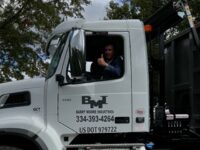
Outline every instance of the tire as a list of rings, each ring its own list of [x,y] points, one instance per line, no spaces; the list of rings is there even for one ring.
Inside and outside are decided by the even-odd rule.
[[[25,150],[23,149],[12,146],[0,146],[0,150]]]

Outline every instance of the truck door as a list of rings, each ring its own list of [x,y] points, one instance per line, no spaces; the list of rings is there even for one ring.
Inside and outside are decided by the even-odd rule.
[[[132,128],[132,118],[131,83],[131,75],[130,58],[129,33],[127,32],[111,32],[107,33],[99,34],[86,33],[85,37],[86,41],[86,69],[87,71],[84,79],[76,79],[70,84],[62,86],[59,86],[58,107],[58,121],[65,126],[79,133],[104,133],[127,132],[131,132]],[[105,80],[100,77],[99,79],[92,77],[91,68],[91,64],[97,61],[98,58],[104,50],[104,46],[109,42],[114,44],[116,55],[122,59],[123,64],[122,75],[117,78],[109,79]],[[71,76],[70,74],[69,61],[65,61],[63,68],[62,73],[67,79]],[[66,60],[70,59],[69,53],[67,53]]]

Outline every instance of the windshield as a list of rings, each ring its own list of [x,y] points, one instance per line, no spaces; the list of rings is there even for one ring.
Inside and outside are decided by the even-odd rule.
[[[55,45],[57,45],[56,48],[55,52],[51,60],[51,62],[49,66],[47,76],[46,78],[50,78],[55,72],[59,62],[61,56],[67,40],[68,34],[69,33],[65,33],[61,35],[60,34],[60,38],[59,36],[54,36],[57,38],[53,38],[52,41],[56,41],[54,40],[57,39],[58,44]],[[51,49],[51,46],[50,47]]]

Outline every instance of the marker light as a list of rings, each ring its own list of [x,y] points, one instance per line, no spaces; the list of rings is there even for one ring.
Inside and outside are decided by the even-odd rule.
[[[150,25],[145,25],[144,27],[144,31],[147,32],[152,32],[152,26]]]

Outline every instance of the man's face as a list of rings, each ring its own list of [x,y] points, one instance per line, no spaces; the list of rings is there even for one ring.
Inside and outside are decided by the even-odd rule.
[[[104,50],[105,58],[109,60],[111,60],[113,58],[114,54],[114,50],[112,45],[107,45]]]

